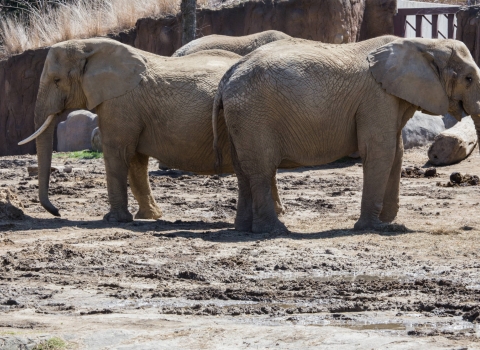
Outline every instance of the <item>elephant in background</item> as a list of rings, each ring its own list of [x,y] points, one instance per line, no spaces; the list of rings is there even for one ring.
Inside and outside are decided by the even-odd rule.
[[[403,39],[392,36],[384,36],[357,43],[341,45],[326,44],[300,39],[289,39],[268,44],[256,50],[231,67],[222,79],[214,102],[213,125],[217,124],[222,105],[229,136],[232,143],[232,156],[239,187],[239,195],[235,228],[242,231],[265,232],[284,232],[287,228],[277,219],[272,201],[269,184],[278,167],[293,167],[324,164],[359,150],[363,163],[364,178],[360,217],[353,228],[358,230],[376,228],[394,220],[399,208],[399,188],[403,151],[401,129],[419,108],[437,115],[451,114],[459,121],[463,113],[472,115],[480,139],[480,72],[466,46],[458,40]]]
[[[55,117],[66,109],[96,109],[104,153],[110,210],[104,219],[114,221],[132,221],[132,215],[128,212],[127,176],[134,196],[140,205],[136,218],[145,219],[156,219],[162,215],[151,191],[148,176],[148,160],[151,155],[168,166],[201,174],[213,174],[215,158],[212,146],[213,140],[211,117],[214,97],[221,77],[240,58],[237,54],[221,50],[204,51],[184,57],[162,57],[107,39],[87,39],[66,41],[52,46],[48,53],[41,79],[35,110],[36,132],[21,143],[36,139],[39,171],[39,198],[43,207],[52,214],[59,216],[59,212],[48,198],[48,193]],[[221,148],[229,149],[225,126],[223,124],[220,139]],[[229,154],[225,151],[226,171],[233,172]]]
[[[190,42],[179,49],[171,57],[177,57],[189,55],[196,52],[212,49],[220,49],[236,53],[239,55],[243,56],[268,43],[280,40],[291,38],[292,37],[280,31],[272,30],[262,32],[245,36],[233,37],[235,36],[215,35],[215,34],[196,39]]]

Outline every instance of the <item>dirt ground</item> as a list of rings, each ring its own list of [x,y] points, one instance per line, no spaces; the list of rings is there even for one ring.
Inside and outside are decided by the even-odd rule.
[[[34,156],[0,157],[0,190],[12,189],[24,206],[25,218],[21,220],[0,219],[0,348],[28,349],[53,337],[64,339],[69,349],[208,349],[212,348],[293,349],[480,349],[480,185],[444,187],[453,171],[480,176],[480,157],[476,148],[473,154],[460,164],[437,168],[437,177],[402,177],[400,207],[397,221],[380,232],[351,230],[360,213],[362,170],[360,161],[347,158],[325,166],[278,172],[278,187],[287,210],[282,219],[292,233],[278,237],[234,231],[232,223],[235,215],[237,190],[235,176],[197,176],[174,170],[157,170],[156,161],[151,161],[150,181],[156,198],[165,215],[160,221],[143,220],[125,224],[111,224],[101,221],[108,208],[103,160],[84,160],[54,158],[54,164],[74,166],[72,173],[53,173],[50,190],[51,199],[63,216],[55,219],[41,207],[37,199],[37,178],[27,174],[27,166],[37,164]],[[426,148],[406,151],[403,166],[428,169]],[[130,211],[135,212],[138,207],[130,194]],[[408,168],[406,174],[419,173]]]

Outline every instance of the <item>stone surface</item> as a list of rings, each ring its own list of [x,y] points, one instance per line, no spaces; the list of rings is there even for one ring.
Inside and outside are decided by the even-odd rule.
[[[101,135],[100,129],[97,127],[92,131],[91,136],[91,148],[93,151],[102,152],[102,148]]]
[[[433,116],[417,111],[411,119],[406,124],[402,131],[402,137],[405,149],[422,146],[432,142],[436,136],[446,129],[444,121],[442,116]]]
[[[430,147],[428,151],[429,160],[432,164],[439,165],[447,165],[457,163],[466,158],[474,149],[477,143],[477,137],[474,124],[471,117],[464,117],[461,122],[458,123],[453,127],[441,133],[435,138],[434,142]]]
[[[480,4],[475,6],[469,6],[461,7],[456,15],[457,19],[456,39],[464,42],[467,47],[470,51],[478,66],[480,62],[480,48],[477,47],[476,42],[478,27],[480,24]]]
[[[365,8],[360,33],[360,40],[365,40],[379,36],[389,34],[394,35],[394,28],[393,19],[397,12],[397,0],[365,0]]]
[[[85,110],[73,111],[68,115],[67,120],[58,124],[57,131],[57,136],[58,140],[57,147],[57,151],[62,152],[66,152],[79,151],[87,149],[91,149],[91,141],[92,131],[98,126],[97,115]]]

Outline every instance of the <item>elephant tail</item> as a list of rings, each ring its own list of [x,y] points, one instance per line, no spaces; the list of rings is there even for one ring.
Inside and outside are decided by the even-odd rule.
[[[221,88],[219,88],[215,97],[213,105],[212,123],[213,129],[213,145],[215,156],[215,164],[214,166],[215,172],[220,174],[222,170],[222,164],[223,160],[222,153],[222,149],[218,147],[218,141],[219,137],[218,132],[218,119],[220,111],[223,107],[222,94]]]

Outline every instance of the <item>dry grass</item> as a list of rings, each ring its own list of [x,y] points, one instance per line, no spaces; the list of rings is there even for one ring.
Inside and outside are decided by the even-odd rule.
[[[25,50],[48,46],[63,41],[78,38],[87,38],[105,35],[109,33],[113,33],[133,27],[138,18],[178,13],[180,6],[180,0],[78,0],[72,4],[62,4],[44,14],[35,11],[31,13],[28,20],[15,18],[0,19],[0,58],[23,52]],[[199,6],[206,6],[209,0],[196,0]]]

